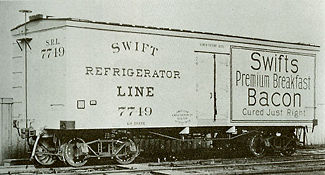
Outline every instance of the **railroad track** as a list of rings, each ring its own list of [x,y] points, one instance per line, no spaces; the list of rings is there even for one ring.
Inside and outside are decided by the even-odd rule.
[[[314,153],[306,151],[301,151],[292,157],[282,157],[274,156],[262,158],[252,158],[218,159],[196,160],[190,160],[170,162],[152,163],[144,163],[125,165],[102,165],[86,166],[77,168],[71,167],[36,168],[32,165],[25,165],[6,167],[0,167],[0,174],[61,174],[59,175],[68,174],[166,174],[164,175],[171,174],[270,174],[304,172],[325,172],[325,152],[320,152]]]

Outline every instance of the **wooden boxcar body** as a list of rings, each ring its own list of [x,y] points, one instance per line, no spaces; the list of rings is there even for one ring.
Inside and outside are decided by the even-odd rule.
[[[224,35],[191,31],[100,22],[68,18],[39,18],[12,29],[14,54],[13,59],[14,117],[23,123],[27,122],[26,127],[36,129],[38,135],[47,131],[51,137],[55,135],[63,135],[62,131],[78,131],[83,133],[87,130],[92,131],[114,130],[143,131],[169,131],[160,134],[166,136],[173,128],[177,128],[177,134],[182,133],[189,134],[195,128],[209,128],[209,133],[222,129],[234,133],[241,127],[248,131],[252,128],[287,128],[312,127],[315,120],[315,75],[316,55],[319,50],[318,46]],[[74,161],[72,165],[79,166]]]

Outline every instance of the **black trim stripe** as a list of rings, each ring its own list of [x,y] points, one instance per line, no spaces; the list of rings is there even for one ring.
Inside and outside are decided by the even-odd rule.
[[[13,56],[12,59],[21,58],[23,57],[21,56]]]
[[[233,91],[232,88],[233,90],[232,80],[233,82],[232,77],[232,66],[233,68],[232,63],[232,47],[234,46],[230,45],[229,49],[230,47],[230,123],[232,123],[233,119],[232,120],[233,114],[233,99],[232,101],[233,97]]]
[[[60,29],[66,27],[66,25],[62,25],[60,26],[47,28],[45,29],[36,30],[27,32],[27,34],[30,34],[40,32],[51,30],[56,29]],[[16,33],[18,34],[13,34],[13,36],[18,36],[22,34]],[[18,43],[14,43],[12,44],[16,44]]]
[[[267,123],[284,123],[282,122],[291,123],[313,123],[313,120],[232,120],[233,123],[248,123],[246,122],[253,123],[262,123],[260,122]]]
[[[16,72],[12,72],[12,74],[22,74],[24,72],[18,71],[14,71]]]
[[[214,52],[206,51],[195,50],[194,52],[197,53],[203,53],[212,54],[216,54],[219,55],[217,54],[222,55],[230,55],[230,53]]]
[[[267,52],[272,53],[276,52],[277,53],[289,54],[294,55],[309,56],[316,57],[316,54],[306,53],[290,52],[291,51],[275,50],[267,49],[257,48],[251,47],[239,46],[235,46],[233,44],[231,48],[238,49],[250,50],[257,51]]]

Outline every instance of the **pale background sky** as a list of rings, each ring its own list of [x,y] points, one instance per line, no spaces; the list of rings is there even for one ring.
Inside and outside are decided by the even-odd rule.
[[[24,9],[28,9],[33,11],[32,15],[41,13],[48,16],[81,18],[98,21],[125,23],[149,26],[165,27],[210,32],[224,34],[261,38],[265,39],[316,44],[321,46],[321,51],[318,56],[317,61],[317,116],[320,126],[316,128],[315,133],[311,135],[310,140],[314,143],[325,143],[325,61],[324,57],[325,53],[325,0],[240,0],[210,0],[206,1],[198,0],[175,1],[149,0],[132,1],[118,0],[114,1],[102,0],[90,0],[28,1],[0,1],[0,98],[5,97],[11,97],[11,76],[10,66],[11,54],[11,42],[10,29],[24,22],[24,16],[17,10]]]

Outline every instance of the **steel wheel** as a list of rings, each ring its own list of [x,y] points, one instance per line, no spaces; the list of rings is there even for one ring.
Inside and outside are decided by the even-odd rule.
[[[261,157],[265,155],[266,151],[265,143],[262,135],[261,134],[257,134],[255,135],[250,139],[249,146],[250,151],[253,155],[257,157]]]
[[[70,165],[76,167],[82,166],[86,164],[87,163],[88,149],[87,145],[85,143],[82,139],[78,138],[73,138],[75,139],[72,139],[65,145],[63,155],[66,162]]]
[[[132,163],[139,154],[139,151],[135,143],[130,139],[125,139],[118,141],[118,144],[116,145],[120,146],[116,149],[118,150],[116,157],[116,161],[120,164],[128,164]]]
[[[281,150],[281,155],[286,156],[290,156],[295,153],[297,144],[296,143],[294,139],[293,139],[291,140],[290,140],[286,146]]]
[[[56,156],[52,155],[50,150],[51,150],[55,149],[53,144],[51,144],[51,140],[49,139],[40,139],[38,143],[37,144],[34,159],[35,157],[36,162],[42,165],[47,166],[54,164],[56,160]]]

